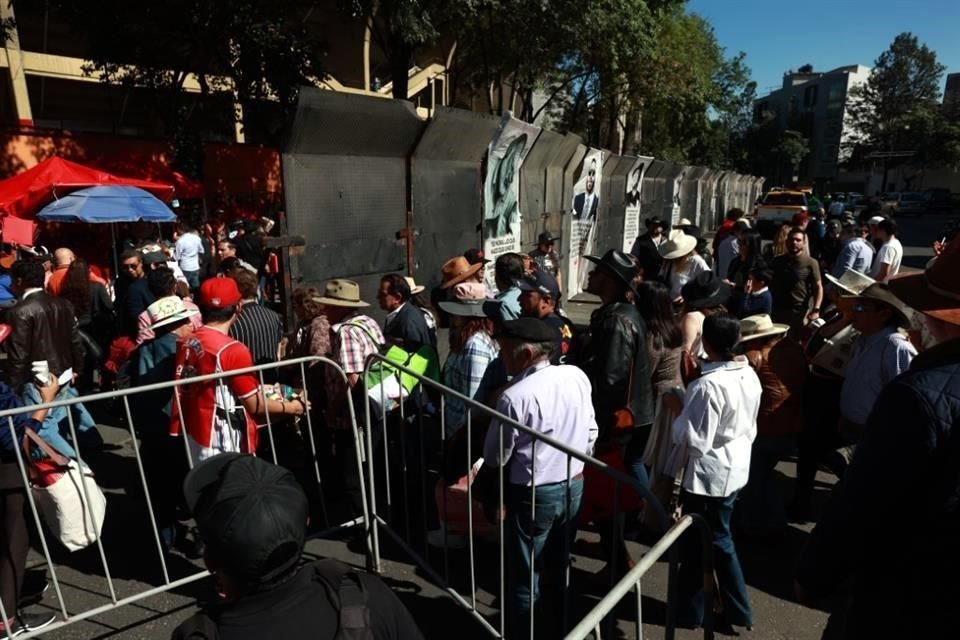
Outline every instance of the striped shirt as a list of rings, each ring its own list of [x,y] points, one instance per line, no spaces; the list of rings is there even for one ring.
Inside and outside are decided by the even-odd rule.
[[[278,346],[281,340],[283,330],[282,321],[279,315],[273,311],[255,302],[245,301],[241,307],[236,320],[230,330],[230,335],[247,347],[251,354],[255,365],[277,362]]]

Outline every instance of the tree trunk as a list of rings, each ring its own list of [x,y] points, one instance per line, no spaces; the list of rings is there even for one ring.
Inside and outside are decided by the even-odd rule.
[[[408,95],[409,89],[409,76],[410,62],[412,58],[412,48],[403,43],[394,42],[392,48],[392,54],[390,58],[390,66],[392,85],[392,98],[397,99],[407,100],[411,97]]]

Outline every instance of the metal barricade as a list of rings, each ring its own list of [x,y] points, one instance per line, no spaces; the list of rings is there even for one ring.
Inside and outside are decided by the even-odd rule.
[[[381,567],[381,533],[405,554],[494,638],[508,638],[508,620],[504,604],[508,597],[504,510],[507,488],[503,473],[497,473],[497,506],[495,553],[480,544],[476,534],[472,469],[476,461],[475,431],[486,420],[496,420],[499,427],[499,451],[503,451],[504,429],[515,430],[532,439],[532,478],[535,472],[537,446],[551,447],[566,456],[566,508],[570,509],[571,463],[575,459],[613,483],[613,514],[619,514],[624,485],[637,492],[652,508],[662,532],[673,524],[655,496],[628,474],[550,437],[406,367],[396,364],[378,353],[368,357],[363,386],[370,397],[369,373],[402,372],[417,379],[419,385],[413,393],[423,392],[435,400],[420,401],[411,394],[391,412],[379,412],[379,434],[371,411],[366,412],[366,458],[373,565],[378,572]],[[424,469],[415,470],[421,486],[411,489],[407,430],[416,425],[420,465],[426,465],[425,440],[432,436],[439,441],[441,460],[448,455],[451,438],[447,433],[446,406],[450,402],[463,403],[465,443],[456,454],[463,454],[467,476],[466,583],[462,593],[451,579],[451,555],[450,534],[443,528],[442,562],[432,563],[427,517],[420,517],[421,532],[410,531],[411,498],[420,502],[421,515],[427,512],[425,501],[430,498]],[[614,622],[607,616],[628,589],[636,585],[639,603],[639,581],[658,558],[670,549],[670,561],[668,594],[674,594],[679,555],[675,543],[684,530],[696,523],[704,552],[704,572],[712,577],[704,580],[706,611],[712,610],[713,593],[711,536],[703,521],[689,515],[672,528],[621,580],[615,580],[623,534],[622,523],[613,515],[606,530],[611,536],[607,593],[586,619],[590,622],[589,631]],[[571,564],[576,523],[567,516],[564,535],[563,604],[559,609],[561,636],[570,628]],[[492,594],[500,606],[483,606],[492,613],[484,615],[478,603],[478,566],[487,570],[496,560],[496,592]],[[676,619],[676,597],[668,597],[665,638],[674,638]],[[536,513],[536,486],[510,485],[510,491],[530,491],[531,521]],[[529,584],[531,595],[537,591],[536,576],[531,549]],[[534,603],[530,604],[529,637],[536,637]],[[439,399],[434,416],[425,416],[424,405]],[[705,637],[712,637],[712,619],[708,613],[704,619]],[[392,520],[399,510],[403,512],[403,526],[397,528]],[[380,384],[379,406],[387,406],[388,399]],[[443,513],[448,514],[447,491],[443,491]],[[391,473],[391,465],[399,466],[400,478]],[[576,633],[584,626],[582,621],[575,626]],[[392,451],[400,460],[390,460]],[[386,495],[377,497],[381,487]]]
[[[62,619],[42,629],[17,636],[24,638],[35,637],[161,593],[173,590],[208,576],[209,572],[204,569],[172,580],[156,519],[151,491],[145,470],[131,404],[143,394],[169,390],[180,414],[184,416],[178,393],[174,393],[174,388],[201,382],[226,379],[243,374],[256,374],[262,389],[265,385],[264,372],[290,368],[298,369],[305,403],[309,403],[308,367],[315,365],[332,367],[348,388],[346,375],[338,364],[328,358],[306,357],[241,369],[72,398],[0,411],[0,419],[4,419],[13,439],[17,443],[14,415],[30,414],[42,409],[66,408],[67,427],[76,453],[76,460],[82,470],[89,467],[84,460],[76,423],[71,408],[79,404],[90,404],[102,401],[121,401],[134,455],[162,575],[162,585],[119,598],[110,569],[109,554],[105,548],[102,535],[97,535],[95,541],[108,590],[109,603],[82,611],[72,611],[64,596],[46,532],[42,526],[40,513],[31,490],[23,453],[15,448],[20,475],[25,487],[30,514],[35,525]],[[362,525],[367,533],[368,563],[371,563],[371,516],[366,508],[368,502],[364,477],[364,436],[358,428],[353,399],[348,392],[347,403],[354,440],[363,506],[362,516],[332,526],[326,521],[322,530],[309,538],[324,537],[346,528]],[[313,461],[314,476],[320,490],[320,506],[326,519],[326,503],[323,497],[322,481],[318,458],[318,452],[311,411],[304,414],[308,442]],[[260,426],[261,433],[265,430],[274,464],[279,460],[274,422],[267,413],[265,423]],[[194,467],[186,433],[182,433],[188,466]],[[90,505],[87,485],[80,482],[84,505]],[[0,601],[0,615],[4,621],[11,618]],[[0,640],[13,637],[8,629],[0,632]],[[106,518],[110,518],[109,501]]]

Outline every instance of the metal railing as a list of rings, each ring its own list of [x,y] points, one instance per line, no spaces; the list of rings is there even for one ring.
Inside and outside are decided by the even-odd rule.
[[[56,564],[51,556],[51,546],[33,495],[24,456],[19,447],[15,447],[16,458],[27,499],[57,601],[61,619],[42,629],[17,636],[21,638],[35,637],[161,593],[170,591],[208,576],[209,571],[201,570],[172,580],[154,509],[154,502],[143,461],[131,404],[141,394],[169,390],[180,416],[184,416],[179,394],[174,392],[175,388],[206,381],[227,379],[242,374],[256,374],[262,388],[266,386],[263,372],[289,368],[298,368],[305,403],[309,403],[308,366],[317,365],[334,368],[348,390],[347,377],[338,364],[328,358],[306,357],[224,372],[122,389],[0,411],[0,419],[5,419],[14,443],[18,442],[14,422],[14,415],[30,414],[42,409],[66,408],[67,425],[80,468],[88,468],[82,453],[82,446],[71,407],[103,401],[121,401],[146,505],[158,560],[163,578],[162,584],[119,598],[110,568],[109,555],[101,535],[97,533],[95,541],[108,590],[108,603],[81,611],[71,610],[64,595]],[[354,438],[357,467],[360,478],[360,490],[364,506],[362,516],[331,526],[327,518],[313,422],[310,410],[304,414],[305,429],[308,433],[307,442],[312,455],[314,476],[319,489],[320,505],[324,520],[324,530],[314,534],[310,538],[323,537],[345,528],[363,525],[368,532],[372,529],[364,478],[364,450],[362,434],[358,428],[353,400],[348,392],[347,403]],[[265,423],[260,429],[266,431],[274,464],[278,459],[274,420],[265,413]],[[185,429],[181,429],[188,467],[194,467]],[[85,512],[89,503],[86,484],[81,482]],[[4,621],[11,618],[0,600],[0,615]],[[10,630],[0,630],[0,638],[12,638]],[[109,499],[106,518],[110,518]],[[368,546],[368,561],[372,557]]]
[[[485,405],[378,354],[368,356],[366,372],[392,370],[412,376],[419,381],[418,392],[439,397],[439,409],[433,418],[424,415],[424,402],[410,395],[392,413],[382,412],[379,417],[381,434],[374,436],[374,418],[368,410],[366,420],[366,445],[367,481],[371,522],[370,541],[374,569],[381,569],[381,533],[404,552],[436,584],[471,615],[494,638],[507,638],[509,628],[505,604],[508,598],[504,516],[496,517],[497,586],[495,596],[500,605],[493,615],[493,622],[478,609],[477,557],[487,552],[478,543],[474,518],[473,482],[469,472],[476,462],[473,443],[477,417],[493,420],[499,427],[499,452],[503,451],[504,429],[515,430],[532,439],[530,478],[535,477],[537,446],[549,447],[566,456],[566,508],[570,508],[571,469],[573,460],[614,482],[612,514],[618,514],[624,486],[640,494],[653,510],[662,532],[673,524],[656,497],[625,472],[539,432]],[[447,529],[443,528],[442,569],[431,562],[426,518],[421,516],[423,552],[416,550],[410,530],[411,497],[406,429],[412,419],[417,421],[421,465],[426,460],[424,436],[431,433],[440,438],[441,458],[447,455],[450,438],[447,434],[446,408],[447,402],[459,402],[464,406],[466,445],[462,453],[468,478],[466,489],[467,512],[466,550],[469,581],[463,594],[451,584],[451,551]],[[613,624],[607,615],[631,587],[638,593],[638,628],[642,634],[639,600],[640,580],[658,558],[670,549],[670,563],[665,638],[672,640],[675,634],[676,608],[677,539],[690,525],[695,525],[702,544],[705,572],[712,578],[704,581],[706,610],[712,609],[713,592],[711,535],[704,521],[694,516],[687,516],[671,529],[638,564],[629,569],[623,578],[615,582],[621,549],[622,527],[613,516],[608,532],[612,537],[608,562],[608,592],[588,615],[590,632],[599,631],[600,623]],[[559,607],[561,636],[567,631],[570,612],[572,543],[575,523],[568,512],[564,528],[563,604]],[[399,447],[393,447],[402,473],[401,482],[396,484],[390,472],[391,436],[396,440],[399,431]],[[531,480],[530,486],[511,485],[510,491],[529,490],[531,521],[536,513],[536,488]],[[389,522],[396,511],[395,492],[401,491],[400,506],[403,511],[403,533]],[[528,583],[532,600],[537,589],[537,575],[532,548]],[[507,494],[503,472],[497,474],[498,507],[503,508]],[[530,603],[528,636],[533,638],[536,634],[535,601]],[[425,484],[427,473],[420,472],[418,497],[422,504],[428,495]],[[712,617],[706,612],[704,619],[705,637],[712,637]],[[384,488],[386,495],[383,504],[378,503],[378,484]],[[375,451],[374,441],[382,437],[381,452]],[[364,375],[364,390],[369,397],[368,375]],[[380,407],[387,402],[381,385]],[[578,634],[583,625],[582,621],[573,628]],[[378,476],[377,465],[382,465],[383,475]],[[445,503],[443,513],[450,514]],[[421,514],[428,510],[421,504]],[[449,492],[443,491],[444,502]],[[415,415],[408,415],[413,407]]]

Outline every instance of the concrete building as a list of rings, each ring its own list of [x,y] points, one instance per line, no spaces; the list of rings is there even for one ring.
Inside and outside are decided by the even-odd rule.
[[[855,87],[864,84],[868,79],[871,69],[862,65],[848,65],[825,72],[816,72],[809,65],[797,71],[790,71],[784,74],[782,87],[762,97],[756,99],[754,108],[755,118],[760,120],[766,112],[772,113],[782,128],[800,131],[809,141],[810,153],[803,165],[797,168],[799,179],[803,182],[814,182],[823,185],[836,179],[840,165],[845,159],[844,143],[849,139],[851,132],[846,116],[850,91]]]
[[[943,105],[953,105],[960,104],[960,72],[955,72],[947,75],[946,80],[945,88],[943,96]]]

